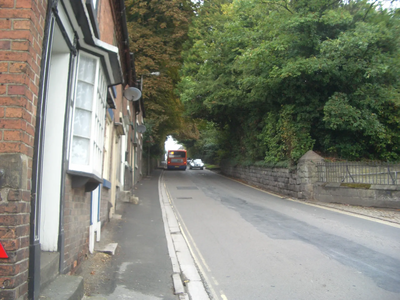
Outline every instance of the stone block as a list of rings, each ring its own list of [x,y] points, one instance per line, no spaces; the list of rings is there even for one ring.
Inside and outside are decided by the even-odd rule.
[[[400,208],[400,191],[382,190],[375,190],[375,200],[377,205],[375,206],[394,208]]]
[[[131,192],[129,191],[122,191],[118,192],[118,198],[117,198],[120,202],[124,202],[128,203],[131,202]]]
[[[327,183],[326,182],[325,187],[329,188],[330,187],[338,188],[342,185],[339,183]]]
[[[0,154],[0,188],[6,187],[16,189],[26,189],[28,173],[28,157],[22,154],[16,153],[14,154]]]
[[[301,191],[301,190],[299,185],[292,185],[293,192],[294,190],[296,193]]]
[[[357,193],[359,197],[364,198],[375,198],[375,192],[374,190],[366,189],[357,189]]]
[[[371,185],[370,189],[373,190],[391,190],[396,191],[400,190],[400,185]]]
[[[314,199],[321,202],[329,203],[334,202],[334,196],[330,194],[326,194],[314,193]]]

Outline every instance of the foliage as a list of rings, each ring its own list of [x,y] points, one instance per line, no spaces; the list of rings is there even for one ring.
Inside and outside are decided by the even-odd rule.
[[[234,156],[237,161],[295,162],[309,149],[348,159],[361,159],[400,160],[400,92],[399,88],[400,58],[400,10],[387,11],[378,7],[377,2],[329,0],[251,0],[246,1],[205,1],[189,30],[189,40],[185,46],[182,78],[178,88],[187,115],[193,118],[200,118],[211,122],[219,129],[218,144],[224,157]]]
[[[314,141],[309,134],[310,130],[308,122],[305,122],[300,119],[296,119],[294,105],[285,105],[280,111],[278,116],[270,112],[267,115],[262,132],[259,137],[262,139],[265,145],[266,151],[265,162],[275,162],[284,161],[288,159],[293,163],[299,159],[304,153],[313,148]]]
[[[135,56],[135,66],[138,79],[142,79],[143,95],[146,116],[145,123],[147,129],[145,139],[153,145],[151,149],[153,155],[163,153],[165,139],[167,135],[173,134],[177,136],[196,138],[198,134],[195,126],[191,119],[183,117],[184,108],[178,97],[174,92],[175,86],[180,79],[179,72],[182,62],[181,53],[183,44],[187,39],[187,33],[190,19],[194,13],[191,1],[187,0],[127,0],[126,3],[129,35],[134,49],[131,49]],[[160,72],[160,76],[151,76],[151,72]]]
[[[292,165],[290,161],[285,161],[273,162],[259,161],[254,163],[255,166],[270,168],[286,168],[286,169],[291,167]]]
[[[196,126],[199,130],[199,138],[197,139],[182,140],[179,142],[184,145],[188,152],[188,157],[195,158],[201,158],[205,162],[210,163],[214,163],[219,164],[220,159],[219,130],[215,127],[213,123],[204,121],[198,120]]]
[[[219,165],[217,165],[205,164],[205,168],[209,170],[218,170],[220,169]]]

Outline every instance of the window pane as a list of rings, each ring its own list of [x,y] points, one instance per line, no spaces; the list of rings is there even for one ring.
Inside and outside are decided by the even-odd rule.
[[[78,78],[81,80],[85,80],[88,83],[90,83],[94,85],[95,81],[96,69],[96,60],[93,58],[88,57],[80,55],[79,70]]]
[[[74,164],[88,165],[89,163],[89,152],[90,140],[85,138],[82,138],[74,136],[72,146],[72,153],[71,162]]]
[[[94,113],[94,126],[92,134],[94,136],[93,155],[94,168],[97,172],[101,174],[102,168],[103,155],[104,139],[105,121],[106,111],[106,85],[105,78],[103,73],[102,68],[99,68],[98,77],[96,99],[96,103],[97,107]]]
[[[93,85],[86,83],[87,82],[78,81],[76,99],[76,106],[87,110],[92,110],[92,105],[94,88]]]
[[[90,138],[91,132],[91,117],[92,113],[84,110],[78,109],[75,110],[74,127],[74,135],[77,135],[83,137]]]
[[[78,77],[76,89],[75,104],[73,124],[73,136],[71,148],[71,163],[77,165],[90,165],[90,149],[91,143],[93,108],[93,102],[95,86],[97,62],[96,58],[80,55],[77,75]]]
[[[98,176],[102,176],[103,154],[104,140],[106,100],[107,83],[98,58],[81,52],[79,58],[79,62],[77,76],[73,116],[73,134],[71,146],[71,167],[75,170],[93,173]]]
[[[172,158],[182,158],[186,157],[186,152],[180,151],[175,151],[173,152],[169,152],[169,157]]]

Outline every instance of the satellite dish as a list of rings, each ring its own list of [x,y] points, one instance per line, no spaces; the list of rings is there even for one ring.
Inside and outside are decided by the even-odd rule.
[[[141,91],[137,88],[133,87],[130,87],[125,90],[124,90],[123,94],[126,99],[130,101],[136,101],[140,99],[142,95]]]
[[[137,131],[140,133],[144,133],[146,130],[146,126],[144,125],[138,125],[137,127]]]

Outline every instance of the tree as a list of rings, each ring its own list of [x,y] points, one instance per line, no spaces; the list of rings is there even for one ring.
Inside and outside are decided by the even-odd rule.
[[[135,67],[139,79],[143,74],[143,94],[146,116],[145,123],[147,127],[146,137],[150,142],[150,136],[154,141],[151,153],[158,154],[163,152],[166,135],[172,134],[184,136],[196,137],[197,131],[193,122],[188,118],[183,117],[184,108],[174,90],[179,79],[179,72],[182,62],[181,54],[182,46],[186,39],[190,19],[193,14],[193,9],[191,1],[181,0],[127,0],[126,3],[129,35],[132,42],[135,59]],[[160,76],[146,76],[152,72],[160,72]]]
[[[312,149],[349,159],[365,159],[400,160],[400,139],[399,81],[398,76],[400,69],[399,10],[387,11],[365,1],[305,0],[288,1],[282,0],[255,0],[250,1],[234,1],[230,4],[221,5],[219,11],[215,11],[208,30],[196,27],[190,29],[191,48],[186,50],[180,91],[188,115],[212,121],[234,141],[227,147],[234,156],[269,161],[288,160],[295,163],[306,151]],[[210,14],[199,14],[194,26],[201,24],[203,19],[210,18]]]

